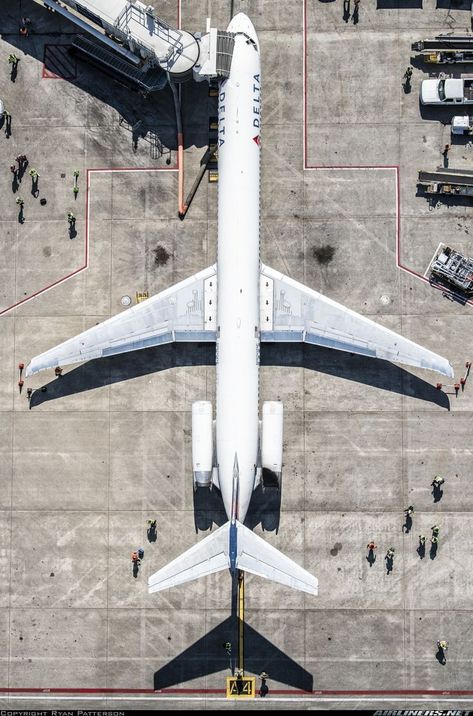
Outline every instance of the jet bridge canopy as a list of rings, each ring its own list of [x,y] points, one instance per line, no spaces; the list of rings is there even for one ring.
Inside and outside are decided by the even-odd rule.
[[[151,66],[158,65],[175,80],[183,79],[190,75],[198,60],[200,51],[199,42],[191,33],[172,27],[165,21],[156,16],[152,6],[148,6],[139,0],[74,0],[64,0],[60,3],[56,0],[43,0],[45,5],[64,15],[84,29],[88,24],[91,34],[110,45],[115,40],[116,50],[123,53],[122,44],[126,46],[143,62]],[[100,28],[105,34],[98,35],[96,28]]]

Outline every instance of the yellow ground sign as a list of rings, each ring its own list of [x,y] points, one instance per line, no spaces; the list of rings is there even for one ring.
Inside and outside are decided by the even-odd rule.
[[[255,698],[255,685],[256,677],[243,677],[238,678],[236,677],[227,677],[227,687],[226,694],[227,698]]]

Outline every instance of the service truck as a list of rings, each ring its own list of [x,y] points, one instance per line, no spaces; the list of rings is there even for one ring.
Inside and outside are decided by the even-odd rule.
[[[421,103],[425,105],[440,105],[473,104],[473,77],[466,77],[462,78],[441,78],[424,80],[421,84],[420,99]]]

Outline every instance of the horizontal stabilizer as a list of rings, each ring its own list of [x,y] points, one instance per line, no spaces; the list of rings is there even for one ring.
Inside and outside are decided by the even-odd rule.
[[[238,548],[237,567],[242,570],[265,578],[313,595],[318,595],[318,580],[306,570],[242,524],[238,522]]]
[[[236,520],[236,568],[314,595],[318,594],[318,582],[315,577]],[[208,575],[230,568],[230,527],[232,523],[228,522],[151,576],[148,581],[149,593],[153,593]]]
[[[228,549],[229,537],[229,523],[227,523],[206,537],[161,569],[149,577],[148,581],[149,593],[157,592],[225,569],[229,567]]]

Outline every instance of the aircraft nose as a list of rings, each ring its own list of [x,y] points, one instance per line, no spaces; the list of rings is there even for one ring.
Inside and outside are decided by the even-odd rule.
[[[257,35],[253,24],[248,16],[244,13],[240,12],[233,17],[229,24],[227,28],[227,32],[236,33],[244,33],[252,39],[258,44]]]

